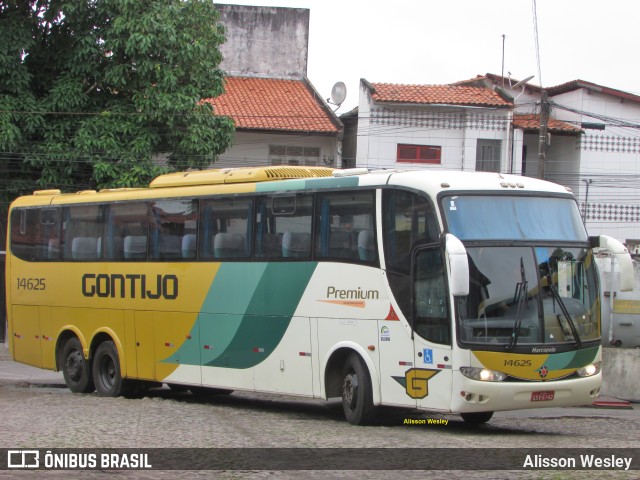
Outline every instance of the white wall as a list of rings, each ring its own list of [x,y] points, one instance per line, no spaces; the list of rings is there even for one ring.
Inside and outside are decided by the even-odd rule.
[[[337,168],[341,167],[340,148],[340,142],[336,138],[331,136],[256,133],[250,132],[236,131],[232,146],[223,154],[213,166],[215,168],[221,168],[269,165],[269,145],[278,145],[311,147],[320,148],[320,166],[326,165]]]
[[[368,88],[361,83],[360,92],[356,166],[371,168],[430,168],[474,171],[476,162],[476,145],[478,139],[501,140],[501,172],[507,172],[511,167],[509,133],[511,119],[509,109],[485,109],[469,107],[439,107],[404,105],[400,106],[374,104],[369,94]],[[397,162],[397,144],[441,146],[441,164],[433,164]]]
[[[578,147],[580,158],[578,195],[582,209],[586,194],[586,184],[583,180],[590,180],[588,201],[589,205],[586,223],[589,234],[608,234],[622,241],[640,238],[640,190],[637,185],[640,174],[640,138],[637,128],[629,128],[612,125],[619,119],[636,125],[640,124],[640,104],[630,101],[624,101],[614,96],[585,89],[580,89],[553,97],[553,101],[562,106],[566,106],[579,111],[603,115],[610,118],[595,118],[585,114],[571,112],[555,107],[554,112],[556,118],[576,122],[606,123],[605,130],[585,130]]]

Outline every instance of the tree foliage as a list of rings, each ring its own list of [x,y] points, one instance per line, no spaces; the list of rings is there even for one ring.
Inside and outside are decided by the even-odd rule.
[[[202,168],[210,165],[231,143],[234,126],[229,118],[215,116],[210,104],[200,100],[220,95],[223,90],[223,75],[219,67],[222,58],[219,47],[224,40],[223,27],[217,23],[218,15],[211,0],[0,0],[0,164],[3,174],[5,200],[34,188],[54,188],[71,189],[143,185],[166,168]]]

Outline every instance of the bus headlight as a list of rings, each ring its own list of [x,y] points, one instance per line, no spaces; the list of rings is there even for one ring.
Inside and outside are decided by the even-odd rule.
[[[601,370],[601,362],[595,362],[579,369],[577,371],[578,376],[583,377],[589,377],[598,374]]]
[[[505,373],[493,370],[486,369],[482,368],[470,367],[461,367],[460,372],[465,376],[471,379],[482,381],[486,381],[493,382],[503,381],[507,376]]]

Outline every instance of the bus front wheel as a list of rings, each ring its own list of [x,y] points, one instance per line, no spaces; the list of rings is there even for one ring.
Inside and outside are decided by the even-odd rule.
[[[98,347],[94,355],[93,362],[93,376],[97,394],[106,397],[115,397],[124,393],[125,380],[122,377],[120,371],[120,364],[116,346],[112,341],[104,341]]]
[[[492,418],[494,412],[471,412],[469,413],[462,413],[460,414],[465,423],[472,425],[478,425],[486,423]]]
[[[359,355],[355,353],[351,353],[347,358],[343,370],[342,399],[343,410],[346,418],[349,423],[356,425],[363,425],[369,423],[372,419],[374,410],[372,396],[372,389],[371,380],[365,365]]]
[[[84,357],[82,345],[77,337],[72,337],[66,341],[60,353],[59,364],[61,368],[65,382],[69,389],[74,393],[91,393],[94,389],[94,383],[92,378],[91,363]]]

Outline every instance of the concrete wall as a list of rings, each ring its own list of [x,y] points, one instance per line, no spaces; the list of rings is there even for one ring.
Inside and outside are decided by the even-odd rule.
[[[220,23],[225,26],[227,41],[220,48],[224,58],[221,67],[227,74],[239,76],[262,76],[266,77],[300,79],[307,76],[307,68],[310,10],[301,8],[265,7],[215,4],[220,14]]]
[[[620,399],[636,402],[640,402],[640,357],[640,349],[627,349],[603,348],[603,383],[601,391],[601,395],[614,397]]]

